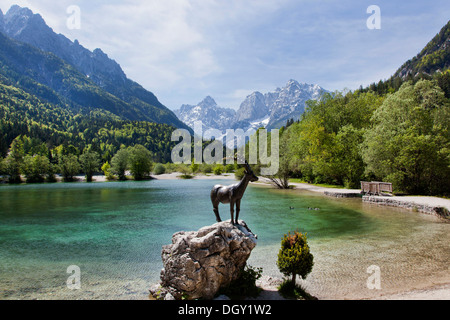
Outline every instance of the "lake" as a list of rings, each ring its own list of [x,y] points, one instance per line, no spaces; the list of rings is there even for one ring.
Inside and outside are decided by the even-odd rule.
[[[193,231],[216,222],[208,195],[213,185],[235,183],[231,180],[155,180],[142,182],[126,182],[55,184],[0,186],[0,299],[147,299],[149,285],[158,282],[161,266],[161,246],[171,243],[172,234],[179,231]],[[401,209],[385,207],[364,203],[359,199],[336,199],[302,191],[281,191],[258,185],[250,185],[242,202],[241,217],[258,236],[258,244],[249,260],[250,265],[263,268],[265,275],[281,277],[276,265],[276,259],[283,234],[297,230],[307,233],[315,264],[312,272],[303,284],[310,293],[322,299],[369,298],[404,290],[448,282],[450,224],[435,217]],[[81,290],[67,289],[67,267],[77,265],[81,271]],[[366,271],[373,264],[381,269],[381,290],[367,289],[367,280],[371,275]],[[229,207],[221,204],[220,211],[223,220],[229,219]]]

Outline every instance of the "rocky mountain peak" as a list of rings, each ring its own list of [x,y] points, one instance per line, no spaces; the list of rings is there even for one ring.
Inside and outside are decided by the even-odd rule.
[[[30,28],[36,29],[46,28],[50,29],[46,24],[43,18],[38,14],[34,14],[31,10],[27,8],[23,8],[17,5],[13,5],[4,16],[4,29],[6,33],[13,37],[16,37],[23,33],[25,29]]]
[[[204,124],[204,129],[218,129],[220,130],[230,128],[233,123],[236,116],[236,110],[219,107],[216,102],[212,97],[208,96],[196,105],[182,105],[180,109],[175,111],[178,118],[193,129],[195,122],[200,121]]]
[[[306,101],[319,99],[322,94],[326,91],[317,85],[306,84],[302,84],[294,80],[289,80],[285,87],[276,89],[275,91],[264,94],[258,91],[252,93],[242,102],[238,111],[230,108],[222,108],[218,107],[214,99],[209,96],[196,106],[184,105],[175,112],[180,119],[192,128],[196,121],[202,121],[205,127],[217,129],[223,131],[227,129],[242,129],[245,131],[251,128],[256,129],[263,127],[270,129],[279,128],[287,123],[285,122],[291,118],[298,119],[304,113]]]
[[[257,91],[247,97],[241,105],[237,114],[237,121],[242,121],[262,118],[268,115],[269,111],[264,95]]]
[[[286,88],[295,87],[300,87],[300,83],[298,81],[291,79],[290,79],[287,84],[286,87]]]
[[[208,108],[217,106],[217,104],[215,100],[212,97],[208,96],[203,100],[203,101],[198,104],[198,106],[206,108]]]
[[[20,18],[19,17],[26,20],[33,16],[35,14],[28,8],[24,7],[24,8],[17,5],[12,5],[8,11],[6,15],[7,20],[16,19]]]
[[[127,77],[118,63],[111,59],[100,49],[96,49],[92,52],[85,48],[76,40],[73,42],[61,34],[57,34],[47,25],[42,17],[38,14],[34,14],[30,9],[20,7],[15,5],[10,8],[5,16],[5,26],[4,30],[7,35],[19,41],[27,43],[47,52],[51,52],[72,65],[86,75],[90,77],[93,81],[102,86],[111,80],[115,81],[111,86],[118,84],[123,84],[127,81]]]
[[[0,10],[0,32],[3,32],[4,28],[5,21],[4,20],[4,15],[1,9]]]

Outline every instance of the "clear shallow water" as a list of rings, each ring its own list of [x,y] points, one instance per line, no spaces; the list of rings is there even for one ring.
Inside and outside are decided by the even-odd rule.
[[[209,198],[210,188],[216,184],[228,184],[234,181],[196,180],[157,180],[148,182],[51,184],[0,187],[0,299],[146,299],[150,285],[158,281],[161,267],[161,246],[170,243],[172,234],[182,230],[195,230],[215,222]],[[313,272],[304,283],[308,290],[320,298],[354,298],[375,296],[450,280],[448,274],[450,225],[436,218],[403,210],[364,204],[358,199],[332,199],[310,193],[274,190],[259,186],[250,186],[245,195],[241,210],[241,217],[259,237],[258,245],[252,254],[249,264],[264,268],[264,274],[281,277],[275,265],[282,235],[297,229],[307,234],[315,260]],[[371,264],[381,266],[382,291],[368,290],[366,283],[369,275],[366,271]],[[66,288],[67,266],[80,266],[82,290],[72,291]],[[221,204],[220,210],[222,219],[229,219],[229,207]],[[316,211],[307,208],[321,208]]]

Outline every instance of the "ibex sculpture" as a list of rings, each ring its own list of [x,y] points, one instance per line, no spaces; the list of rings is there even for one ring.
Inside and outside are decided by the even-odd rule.
[[[240,210],[241,200],[245,192],[249,182],[255,182],[259,180],[257,176],[253,172],[246,160],[245,165],[244,177],[239,183],[229,186],[215,185],[211,192],[211,199],[216,217],[217,223],[222,221],[219,214],[219,203],[230,204],[231,222],[234,225],[239,224],[238,222]],[[234,207],[236,204],[236,218],[234,221]]]

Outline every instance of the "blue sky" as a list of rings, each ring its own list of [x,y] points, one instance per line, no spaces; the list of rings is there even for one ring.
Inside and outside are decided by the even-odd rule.
[[[4,13],[14,4],[25,6],[40,14],[55,31],[63,34],[72,40],[78,39],[81,44],[91,50],[100,48],[121,65],[128,77],[156,94],[160,101],[171,109],[177,109],[183,104],[196,104],[208,95],[212,96],[220,106],[238,108],[245,97],[254,91],[267,92],[283,86],[291,79],[306,83],[317,84],[330,91],[348,89],[352,90],[389,77],[405,62],[417,54],[440,30],[450,18],[450,7],[448,0],[423,1],[331,0],[108,0],[92,1],[82,0],[62,0],[57,2],[48,0],[2,0],[0,7]],[[381,10],[381,30],[368,30],[366,22],[370,16],[366,9],[371,5],[377,5]],[[69,29],[66,23],[69,16],[66,8],[76,4],[81,10],[81,29]]]

